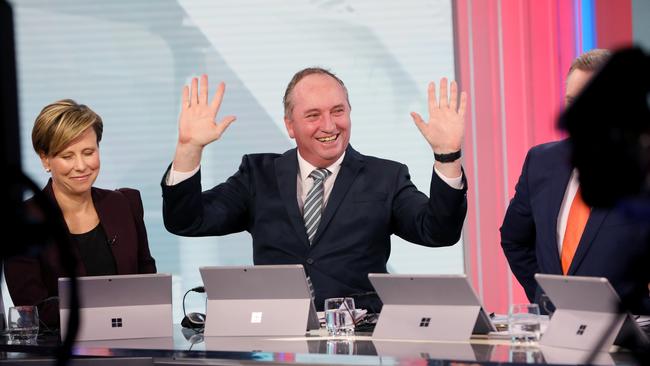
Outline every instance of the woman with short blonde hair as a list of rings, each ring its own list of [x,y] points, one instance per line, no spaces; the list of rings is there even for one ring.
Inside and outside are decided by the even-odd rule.
[[[61,220],[66,226],[72,251],[77,261],[77,276],[111,275],[120,274],[155,273],[157,268],[149,250],[141,198],[137,190],[127,188],[109,190],[93,187],[100,170],[99,144],[103,133],[103,122],[100,116],[86,106],[69,99],[65,99],[46,105],[36,119],[32,131],[32,144],[50,178],[43,191],[59,207]],[[71,276],[64,269],[58,252],[53,245],[34,256],[25,255],[12,258],[5,262],[6,280],[14,305],[37,305],[43,322],[49,329],[58,325],[58,304],[48,299],[57,298],[57,278]]]

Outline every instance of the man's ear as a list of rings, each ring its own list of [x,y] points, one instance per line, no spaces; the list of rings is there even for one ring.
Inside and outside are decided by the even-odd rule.
[[[293,122],[289,117],[285,116],[284,118],[285,126],[287,130],[289,137],[293,139],[295,135],[294,136],[293,126]]]

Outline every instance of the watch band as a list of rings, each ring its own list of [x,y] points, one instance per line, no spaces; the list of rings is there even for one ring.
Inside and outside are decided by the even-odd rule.
[[[434,153],[434,157],[436,161],[444,163],[453,162],[457,160],[461,157],[461,150],[459,150],[451,153],[441,154]]]

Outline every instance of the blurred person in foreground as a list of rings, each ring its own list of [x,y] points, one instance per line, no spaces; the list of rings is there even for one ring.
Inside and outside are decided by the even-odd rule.
[[[571,137],[572,161],[580,173],[580,180],[584,193],[584,198],[587,203],[596,207],[623,209],[632,217],[645,218],[650,224],[650,55],[639,48],[626,48],[616,52],[571,107],[561,116],[560,127],[568,131]],[[601,165],[613,165],[617,167],[616,174],[607,174],[607,169],[601,169]],[[590,105],[599,105],[599,108],[591,108]]]
[[[529,300],[543,304],[541,291],[534,278],[535,273],[606,277],[618,293],[627,308],[635,313],[650,314],[650,299],[648,295],[648,283],[650,279],[650,246],[648,240],[649,231],[648,223],[631,219],[622,212],[608,208],[589,206],[583,199],[581,179],[572,159],[570,138],[564,140],[535,146],[528,153],[517,185],[515,194],[507,209],[501,230],[501,244],[512,271],[524,289]],[[565,101],[570,110],[573,102],[592,78],[608,61],[612,53],[606,50],[596,49],[579,56],[572,64],[567,77]],[[602,172],[614,179],[620,178],[619,165],[594,160]],[[597,114],[604,107],[601,103],[584,106]],[[608,89],[608,93],[621,93],[621,90]],[[594,121],[586,119],[582,123],[588,126]],[[624,109],[622,104],[617,109]]]
[[[32,144],[45,170],[51,176],[43,191],[58,207],[59,219],[69,232],[69,241],[77,263],[76,276],[87,276],[147,273],[156,273],[155,262],[149,251],[147,235],[143,217],[144,213],[140,193],[136,190],[127,188],[108,190],[92,187],[100,171],[100,154],[99,145],[103,131],[103,122],[99,115],[86,106],[66,98],[46,106],[37,117],[32,130]],[[48,245],[43,251],[12,257],[5,261],[6,282],[14,305],[35,305],[39,307],[40,319],[50,330],[58,327],[59,320],[57,295],[58,291],[58,278],[71,276],[63,268],[57,245]]]

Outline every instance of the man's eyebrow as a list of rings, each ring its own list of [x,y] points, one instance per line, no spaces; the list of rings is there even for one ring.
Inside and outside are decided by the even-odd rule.
[[[320,113],[320,109],[318,108],[312,108],[307,110],[306,109],[303,113],[303,114],[307,114],[315,112]],[[344,103],[341,103],[330,107],[330,109],[342,108],[346,107]]]
[[[303,112],[303,114],[306,114],[314,112],[318,112],[320,111],[316,108],[311,108],[313,109],[309,109]]]

